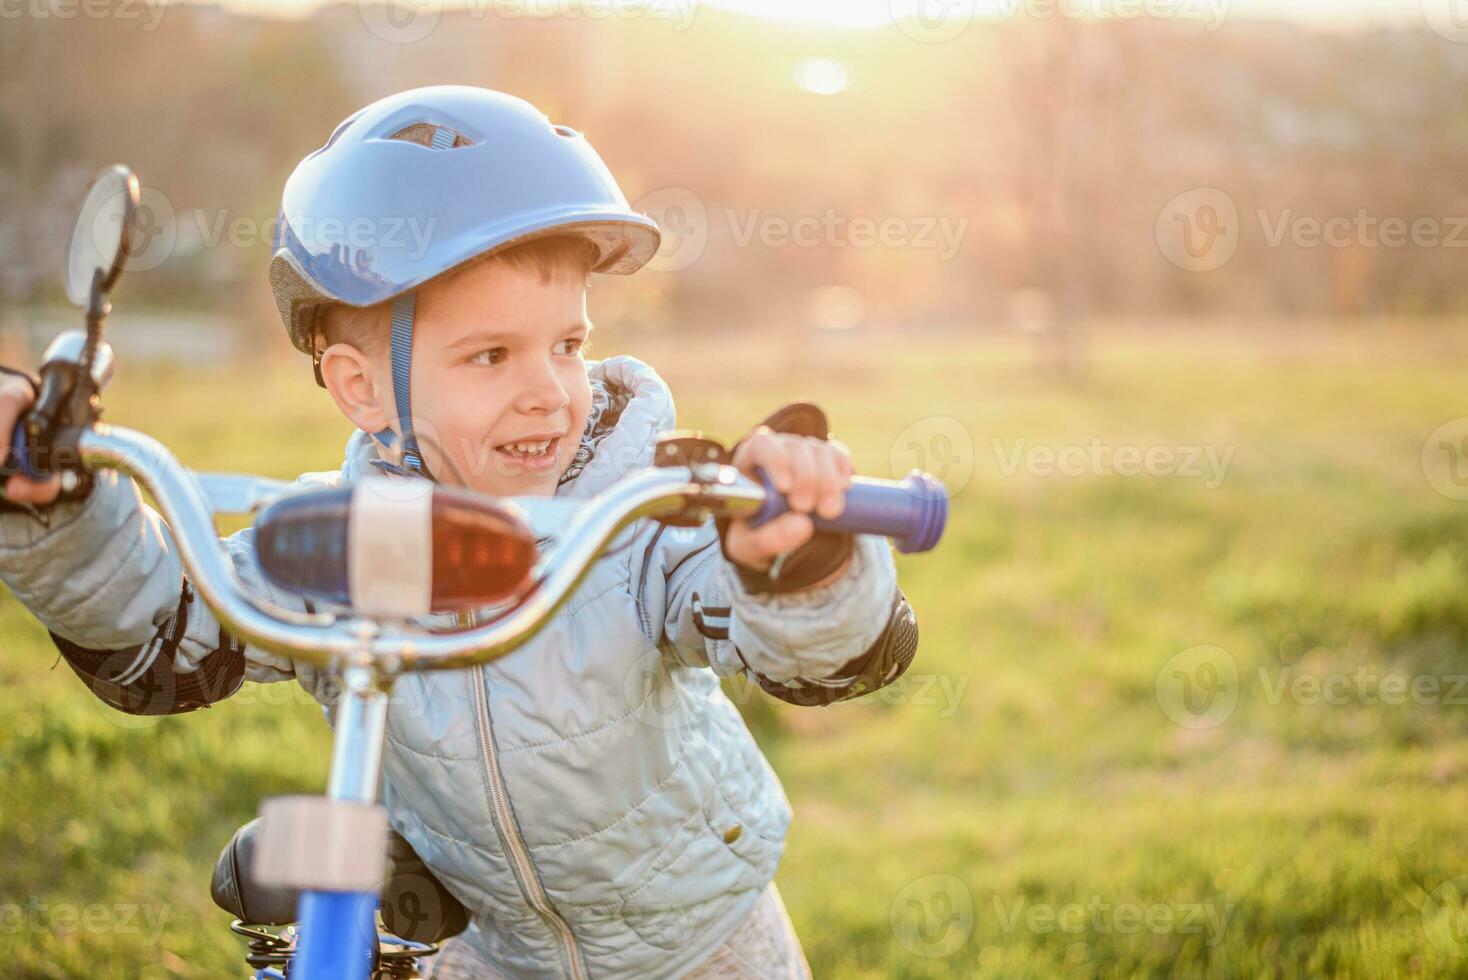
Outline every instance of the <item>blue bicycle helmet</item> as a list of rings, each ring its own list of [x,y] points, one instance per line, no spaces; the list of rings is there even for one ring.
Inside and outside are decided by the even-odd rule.
[[[427,475],[412,429],[409,386],[415,289],[466,264],[531,239],[571,234],[597,246],[593,272],[631,274],[648,262],[659,248],[660,232],[653,219],[633,211],[604,162],[579,132],[553,123],[529,102],[499,92],[470,86],[434,86],[405,91],[370,104],[340,123],[324,146],[302,159],[285,183],[269,273],[279,312],[295,347],[313,357],[320,385],[317,315],[329,303],[366,307],[393,300],[391,349],[393,384],[402,438],[402,459],[408,468]],[[375,435],[385,446],[395,445],[389,428]]]

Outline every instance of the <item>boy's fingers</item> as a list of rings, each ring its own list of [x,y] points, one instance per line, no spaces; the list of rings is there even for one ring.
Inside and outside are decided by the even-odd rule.
[[[8,375],[0,374],[0,433],[3,433],[3,441],[7,446],[16,422],[20,416],[33,402],[34,396],[28,384],[20,379]]]
[[[844,442],[833,437],[827,441],[826,445],[833,451],[838,468],[844,477],[849,478],[855,474],[854,463],[849,449]]]
[[[13,502],[37,504],[48,504],[55,500],[60,491],[59,480],[53,477],[39,483],[21,475],[14,475],[7,480],[4,486],[4,494],[7,499]]]
[[[751,475],[755,467],[763,468],[781,493],[788,493],[792,483],[792,472],[787,458],[778,448],[774,434],[767,428],[761,427],[740,446],[733,460],[733,465],[747,475]]]
[[[750,530],[747,543],[750,550],[758,555],[772,560],[777,555],[795,549],[809,540],[813,533],[813,523],[807,514],[788,512],[758,528]]]
[[[816,511],[820,516],[828,520],[837,518],[844,510],[845,503],[844,496],[850,478],[842,469],[839,455],[824,447],[817,447],[822,469],[822,487]]]
[[[793,477],[791,489],[787,494],[787,503],[791,510],[807,513],[814,508],[820,488],[821,473],[820,464],[814,452],[815,445],[802,437],[796,437],[785,440],[782,448],[790,462]]]

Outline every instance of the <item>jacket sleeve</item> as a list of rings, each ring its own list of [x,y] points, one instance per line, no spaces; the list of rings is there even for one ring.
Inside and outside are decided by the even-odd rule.
[[[234,694],[245,680],[278,681],[298,679],[321,703],[322,677],[309,666],[243,646],[224,630],[187,580],[171,532],[160,516],[142,502],[136,483],[114,471],[102,471],[87,499],[30,511],[0,513],[0,579],[48,630],[62,656],[97,696],[110,705],[131,714],[174,714],[206,706]],[[281,605],[293,604],[268,589],[254,559],[253,529],[245,529],[223,541],[245,584]]]
[[[819,588],[799,592],[749,594],[731,564],[724,559],[712,523],[696,529],[665,528],[654,535],[647,574],[643,578],[645,600],[661,633],[657,639],[664,654],[687,666],[709,666],[722,677],[743,673],[771,695],[797,705],[825,705],[871,692],[895,680],[913,660],[917,645],[916,618],[897,584],[890,544],[881,536],[858,535],[850,567],[837,580]]]

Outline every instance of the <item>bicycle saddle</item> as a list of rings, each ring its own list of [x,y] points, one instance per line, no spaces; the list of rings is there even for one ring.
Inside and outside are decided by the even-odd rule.
[[[465,908],[432,874],[406,839],[392,831],[389,838],[388,855],[391,870],[383,888],[380,908],[385,928],[394,935],[418,943],[438,943],[463,931],[469,923]],[[296,921],[298,893],[295,889],[262,886],[248,875],[260,822],[257,817],[238,829],[221,852],[212,876],[210,894],[217,906],[248,924],[282,926]]]

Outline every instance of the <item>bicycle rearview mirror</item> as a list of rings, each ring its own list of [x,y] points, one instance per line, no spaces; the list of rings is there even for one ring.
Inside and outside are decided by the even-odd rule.
[[[94,287],[104,295],[112,289],[123,268],[140,193],[137,177],[125,166],[115,165],[106,169],[94,179],[81,206],[68,243],[65,276],[66,291],[70,302],[84,309],[91,307]]]

